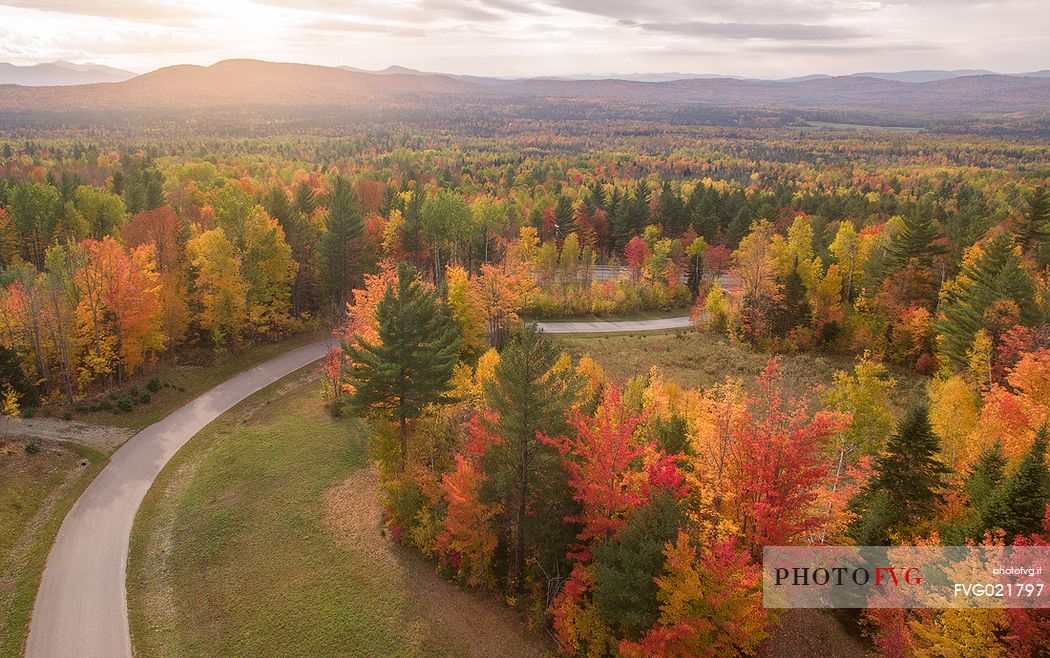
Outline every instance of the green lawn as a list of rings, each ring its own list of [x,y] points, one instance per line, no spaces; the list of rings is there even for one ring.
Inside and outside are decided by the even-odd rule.
[[[0,442],[0,656],[21,656],[27,632],[29,617],[49,550],[65,515],[81,492],[106,463],[106,456],[78,446],[40,442],[40,453],[26,454],[23,442]],[[80,460],[89,459],[89,466],[80,466]]]
[[[366,424],[356,419],[332,419],[321,402],[318,382],[299,373],[256,394],[201,432],[168,464],[146,498],[133,530],[128,575],[129,611],[136,656],[325,655],[380,656],[460,655],[518,655],[538,644],[532,636],[498,631],[516,625],[497,601],[458,590],[435,575],[433,567],[380,536],[378,488],[367,460]]]

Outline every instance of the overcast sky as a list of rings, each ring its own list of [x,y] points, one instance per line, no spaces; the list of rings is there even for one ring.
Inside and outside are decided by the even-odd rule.
[[[102,63],[139,72],[178,63],[210,64],[223,59],[242,57],[377,69],[395,64],[426,70],[488,75],[529,75],[678,72],[778,77],[816,73],[830,74],[928,68],[984,68],[1010,73],[1050,68],[1050,0],[621,0],[355,0],[222,0],[175,2],[157,0],[0,0],[0,61],[25,64],[57,60]]]

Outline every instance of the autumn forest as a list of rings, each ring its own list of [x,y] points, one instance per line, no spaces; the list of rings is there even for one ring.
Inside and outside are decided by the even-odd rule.
[[[0,137],[0,395],[6,417],[110,424],[147,412],[174,369],[201,368],[307,335],[329,343],[311,392],[342,446],[358,425],[374,477],[379,517],[368,532],[513,621],[553,655],[607,656],[799,655],[807,618],[762,607],[762,548],[789,545],[1046,545],[1050,540],[1050,435],[1050,153],[1043,138],[927,126],[904,129],[786,120],[764,127],[747,118],[728,125],[560,117],[460,120],[265,123],[234,138],[221,126],[166,119],[151,125],[95,125],[88,114],[65,125],[13,123]],[[886,609],[818,613],[840,654],[1046,656],[1050,617],[1044,609]],[[633,353],[611,350],[602,337],[570,345],[548,328],[557,322],[686,318],[682,326],[645,339],[665,344],[680,367],[658,366],[640,342]],[[215,637],[162,646],[213,655],[253,653],[217,630]],[[691,362],[698,346],[762,362],[754,373],[724,357]],[[812,385],[791,375],[817,361],[827,366]],[[714,384],[690,384],[688,369],[704,369]],[[135,646],[151,633],[138,626],[131,611]],[[320,492],[301,514],[320,514]],[[176,521],[175,532],[194,533],[194,522]]]

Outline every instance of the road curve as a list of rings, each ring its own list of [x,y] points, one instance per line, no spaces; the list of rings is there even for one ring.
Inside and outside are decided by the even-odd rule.
[[[689,316],[643,320],[562,322],[543,322],[537,323],[538,329],[544,333],[557,334],[602,333],[635,332],[684,328],[692,326]]]
[[[326,340],[301,347],[245,371],[216,386],[158,422],[140,431],[112,455],[109,465],[91,483],[65,517],[49,555],[33,610],[26,650],[27,658],[131,658],[131,650],[126,597],[126,567],[130,534],[140,502],[165,464],[193,435],[242,400],[275,381],[323,357],[330,342]]]

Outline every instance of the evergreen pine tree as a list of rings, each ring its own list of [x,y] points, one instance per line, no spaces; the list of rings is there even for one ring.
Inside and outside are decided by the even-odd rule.
[[[300,189],[296,189],[296,198],[290,201],[285,191],[280,186],[274,186],[263,199],[263,205],[269,215],[275,219],[283,229],[286,240],[291,248],[293,258],[299,266],[292,286],[291,297],[293,314],[297,315],[306,308],[314,306],[314,291],[316,276],[316,264],[313,260],[313,255],[316,250],[317,234],[313,227],[299,209],[299,199]],[[302,192],[304,199],[312,199],[313,189],[306,185],[306,190]],[[304,200],[303,204],[309,206],[310,202]]]
[[[573,219],[573,210],[570,198],[560,194],[554,212],[557,234],[559,237],[563,237],[577,230]]]
[[[1050,194],[1047,187],[1041,185],[1026,195],[1025,199],[1027,207],[1025,211],[1012,227],[1014,238],[1027,254],[1037,248],[1043,243],[1050,242]]]
[[[927,211],[920,209],[905,216],[902,228],[893,238],[887,248],[889,256],[889,266],[894,270],[901,268],[912,259],[917,259],[921,267],[929,267],[932,263],[932,257],[945,252],[944,246],[934,244],[940,236],[939,230]]]
[[[650,224],[650,209],[649,204],[651,193],[647,183],[643,178],[638,184],[628,209],[629,221],[629,225],[634,235],[641,235],[646,227]]]
[[[301,181],[296,188],[293,195],[294,199],[293,204],[295,208],[302,216],[307,217],[313,214],[317,207],[315,190],[305,181]]]
[[[776,330],[780,336],[785,336],[794,328],[809,322],[811,314],[805,286],[798,271],[798,260],[796,256],[794,265],[784,281],[783,288],[783,299],[778,310],[776,321]]]
[[[726,245],[734,249],[738,246],[743,238],[750,230],[754,217],[752,213],[746,206],[742,206],[735,214],[729,223],[726,230]]]
[[[389,285],[376,310],[379,342],[374,345],[357,337],[352,341],[344,342],[343,348],[350,364],[344,375],[355,390],[349,400],[351,408],[361,412],[381,413],[398,422],[402,468],[407,464],[408,422],[419,417],[427,405],[446,400],[446,394],[451,388],[450,380],[457,357],[460,340],[459,327],[437,300],[435,292],[422,287],[411,267],[403,263],[399,266],[397,286]]]
[[[18,395],[19,407],[34,407],[39,404],[39,393],[36,387],[25,375],[22,369],[21,360],[15,350],[8,347],[0,346],[0,395],[9,388],[14,390]]]
[[[1041,530],[1050,497],[1050,475],[1045,460],[1048,441],[1048,429],[1045,423],[1037,433],[1030,450],[1006,479],[999,490],[995,504],[995,526],[1000,527],[1006,532],[1008,542],[1018,535],[1031,534]]]
[[[618,254],[622,254],[624,248],[635,234],[631,221],[630,210],[635,204],[634,199],[631,195],[620,196],[615,189],[610,202],[610,215],[611,227],[615,250]]]
[[[348,181],[339,175],[334,179],[332,189],[329,194],[328,207],[328,215],[326,219],[327,232],[323,237],[321,245],[321,257],[323,266],[328,278],[333,301],[341,312],[349,298],[350,292],[359,281],[361,237],[363,233],[363,214]]]
[[[425,193],[421,185],[416,185],[405,207],[403,215],[405,222],[401,235],[401,247],[403,252],[410,257],[417,266],[422,266],[422,251],[421,228],[422,209],[425,202]]]
[[[593,210],[606,210],[606,199],[604,189],[600,181],[595,181],[590,189],[589,201]]]
[[[978,509],[986,507],[994,498],[997,490],[1003,481],[1005,471],[1006,461],[1000,442],[996,441],[992,447],[984,451],[968,475],[965,486],[972,505]]]
[[[514,338],[502,354],[493,377],[485,381],[484,390],[487,405],[498,415],[493,428],[503,439],[489,451],[485,468],[500,490],[504,522],[505,548],[510,551],[509,585],[513,588],[521,586],[528,530],[526,512],[533,498],[537,482],[545,471],[561,471],[560,459],[555,449],[539,440],[538,433],[554,436],[565,429],[567,411],[575,394],[575,380],[571,371],[555,371],[554,367],[559,355],[554,345],[531,325]]]
[[[654,575],[662,573],[665,563],[665,547],[675,541],[682,518],[681,510],[670,492],[664,491],[636,510],[619,536],[610,542],[599,546],[594,550],[593,569],[595,581],[594,602],[602,620],[617,631],[620,636],[635,639],[640,638],[659,617],[660,609]]]
[[[674,238],[680,237],[688,222],[688,217],[685,204],[682,199],[672,187],[669,181],[664,181],[661,189],[660,202],[660,218],[664,227],[664,233],[668,236]]]
[[[966,263],[956,280],[956,285],[947,288],[941,304],[943,315],[937,322],[937,331],[943,337],[940,344],[941,355],[950,363],[961,369],[967,365],[967,354],[978,331],[983,328],[985,311],[997,300],[1012,300],[1020,308],[1022,321],[1027,324],[1035,323],[1036,318],[1034,305],[1035,285],[1023,261],[1016,253],[1008,235],[1000,234],[984,245],[983,254],[971,263]]]
[[[888,440],[883,453],[878,457],[871,477],[850,503],[850,508],[859,516],[850,527],[850,534],[858,545],[885,545],[889,540],[889,532],[895,527],[908,525],[918,520],[931,518],[942,499],[943,476],[950,470],[936,458],[939,448],[938,441],[930,425],[928,409],[924,404],[911,409]]]
[[[960,525],[963,537],[979,540],[983,537],[986,530],[995,525],[994,515],[999,489],[1003,483],[1006,461],[1000,444],[997,440],[994,445],[982,453],[965,480],[965,488],[969,496],[972,511]]]

